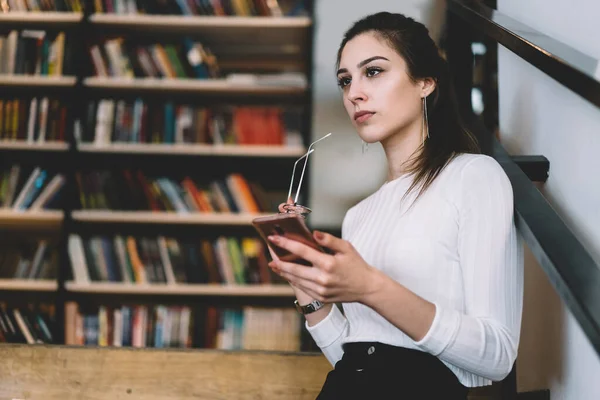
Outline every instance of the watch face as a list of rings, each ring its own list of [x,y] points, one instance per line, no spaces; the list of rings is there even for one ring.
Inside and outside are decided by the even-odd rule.
[[[317,300],[315,300],[308,304],[303,306],[299,305],[297,299],[294,303],[298,311],[303,314],[308,314],[318,310],[323,307],[323,303]]]

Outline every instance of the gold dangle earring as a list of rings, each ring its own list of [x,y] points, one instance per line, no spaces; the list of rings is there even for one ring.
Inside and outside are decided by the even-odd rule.
[[[422,129],[422,145],[424,146],[425,141],[426,137],[429,138],[429,127],[428,122],[427,103],[427,99],[426,101],[427,96],[423,96],[423,105],[422,110],[423,108]]]

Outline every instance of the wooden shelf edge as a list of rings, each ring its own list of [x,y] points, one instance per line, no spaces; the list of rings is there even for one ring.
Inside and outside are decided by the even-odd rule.
[[[80,22],[83,17],[83,13],[79,12],[62,12],[54,11],[32,12],[12,11],[7,13],[0,13],[0,22],[5,23],[9,22],[28,23],[41,23],[49,25],[56,24],[75,24]]]
[[[124,283],[102,282],[82,283],[71,281],[67,281],[65,285],[67,291],[78,293],[101,294],[128,294],[151,295],[174,295],[223,296],[241,296],[264,297],[293,296],[293,291],[289,285],[280,284],[268,285],[249,284],[243,285],[197,284],[140,284]]]
[[[61,222],[63,219],[63,212],[60,210],[53,210],[31,211],[26,210],[22,211],[15,211],[9,208],[0,208],[0,226],[4,222],[8,221],[45,222]]]
[[[77,78],[72,76],[49,76],[33,75],[11,74],[0,74],[0,85],[9,86],[54,87],[74,87]]]
[[[90,143],[80,143],[77,148],[81,152],[92,153],[96,152],[101,153],[147,154],[199,155],[222,156],[242,156],[265,157],[298,157],[304,154],[307,150],[302,146],[249,145],[222,145],[178,143],[174,144],[120,143],[113,143],[106,145],[97,145]]]
[[[53,151],[60,152],[67,151],[69,146],[68,143],[62,142],[30,142],[23,140],[14,140],[0,139],[0,149],[11,150],[24,150],[47,151]]]
[[[241,28],[277,28],[292,29],[307,28],[312,25],[312,20],[307,16],[293,17],[229,16],[191,16],[169,15],[125,15],[103,14],[95,13],[90,16],[90,23],[98,25],[114,25],[118,26],[125,25],[145,26],[149,27],[174,25],[188,27]]]
[[[303,86],[266,84],[239,83],[233,80],[221,79],[203,79],[185,78],[173,79],[151,78],[121,78],[99,77],[88,77],[83,80],[83,85],[89,88],[98,89],[131,90],[139,91],[150,90],[163,90],[192,93],[199,92],[228,94],[239,93],[237,94],[256,95],[295,95],[304,94],[308,88]]]
[[[208,225],[250,225],[252,220],[257,217],[269,215],[273,213],[202,213],[192,212],[185,214],[173,212],[131,211],[114,211],[92,210],[76,210],[72,212],[72,219],[79,222],[114,223],[161,224]]]
[[[49,292],[53,292],[58,290],[58,284],[56,280],[38,280],[16,279],[0,279],[0,290],[15,291]]]

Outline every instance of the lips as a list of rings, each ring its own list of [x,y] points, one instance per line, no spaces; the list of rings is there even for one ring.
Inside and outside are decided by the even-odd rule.
[[[367,111],[359,111],[354,114],[354,120],[359,123],[361,123],[369,119],[374,113],[375,112]]]

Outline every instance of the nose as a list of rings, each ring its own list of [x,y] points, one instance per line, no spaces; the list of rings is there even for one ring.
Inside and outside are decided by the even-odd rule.
[[[360,82],[359,80],[353,80],[347,92],[347,99],[353,103],[356,103],[364,101],[368,98],[364,90],[364,86]]]

